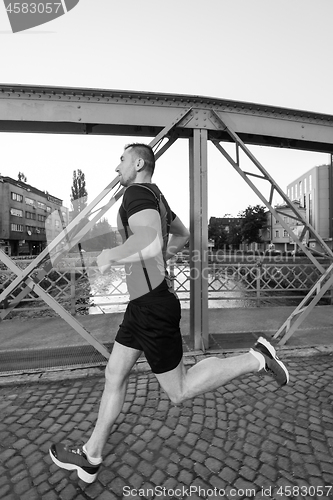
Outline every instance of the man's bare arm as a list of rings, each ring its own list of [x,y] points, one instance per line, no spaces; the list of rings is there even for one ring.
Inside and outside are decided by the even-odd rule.
[[[122,245],[111,249],[104,250],[97,258],[97,263],[101,271],[104,272],[109,269],[112,263],[126,263],[139,262],[141,258],[146,259],[153,258],[160,252],[162,248],[161,225],[159,213],[155,210],[151,209],[146,209],[132,215],[129,219],[128,223],[132,234],[129,237]]]

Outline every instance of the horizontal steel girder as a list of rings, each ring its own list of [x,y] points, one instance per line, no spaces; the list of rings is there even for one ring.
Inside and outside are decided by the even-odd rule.
[[[176,118],[181,110],[192,109],[188,117],[176,126],[177,137],[191,137],[193,129],[207,129],[211,138],[221,141],[230,141],[229,137],[216,117],[216,114],[222,118],[224,123],[238,134],[245,143],[252,144],[327,152],[333,151],[333,116],[298,110],[198,96],[90,89],[82,89],[0,84],[0,131],[13,132],[33,132],[146,136],[153,137],[162,129]]]

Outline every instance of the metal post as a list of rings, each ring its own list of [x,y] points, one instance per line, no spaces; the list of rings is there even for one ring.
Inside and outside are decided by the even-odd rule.
[[[75,268],[75,264],[73,265],[72,263],[70,275],[71,275],[71,288],[70,286],[71,294],[70,292],[71,300],[71,312],[72,316],[75,316],[76,314],[76,309],[75,290],[75,285],[76,277]]]
[[[208,222],[207,199],[207,141],[208,135],[206,130],[202,129],[194,129],[189,144],[190,152],[190,231],[191,235],[190,240],[190,266],[191,270],[190,293],[190,332],[193,339],[194,336],[194,348],[206,350],[209,346],[208,315]]]
[[[261,275],[262,267],[261,263],[258,263],[256,269],[256,306],[259,307],[260,307],[260,301],[261,303],[260,295]]]

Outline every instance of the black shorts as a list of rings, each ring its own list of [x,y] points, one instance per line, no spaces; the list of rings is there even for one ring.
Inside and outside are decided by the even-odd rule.
[[[159,374],[167,372],[177,367],[181,360],[183,355],[182,341],[180,329],[180,324],[181,310],[178,298],[167,290],[162,296],[152,298],[148,301],[142,300],[143,299],[130,301],[125,312],[123,321],[119,329],[115,340],[122,345],[142,351],[143,351],[150,366],[153,373]]]

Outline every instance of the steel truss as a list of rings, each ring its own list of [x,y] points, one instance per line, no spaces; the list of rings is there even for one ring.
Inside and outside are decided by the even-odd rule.
[[[314,307],[323,296],[331,287],[333,283],[333,264],[326,270],[306,246],[302,242],[307,231],[309,231],[322,248],[326,256],[333,259],[333,252],[327,245],[316,230],[307,222],[299,211],[251,152],[237,134],[226,125],[218,114],[214,112],[216,118],[235,143],[236,151],[236,161],[231,157],[218,141],[214,140],[212,142],[245,181],[257,195],[287,232],[292,239],[301,249],[322,274],[320,278],[301,303],[291,314],[275,335],[274,338],[278,338],[285,330],[285,334],[278,344],[284,344],[297,329],[306,317],[310,314]],[[293,211],[293,215],[287,214],[281,210],[277,210],[271,205],[275,190],[283,200],[287,208]],[[245,153],[257,170],[254,172],[247,172],[242,169],[240,163],[240,149]],[[284,220],[283,215],[291,217],[304,226],[299,239],[291,228]],[[251,176],[267,182],[269,186],[269,198],[267,199],[262,191],[257,188],[250,178]]]
[[[317,294],[313,300],[311,292],[276,334],[276,339],[285,331],[281,344],[291,336],[321,297],[332,286],[332,265],[326,270],[302,242],[305,232],[310,230],[322,248],[325,255],[332,259],[332,251],[309,224],[251,152],[245,144],[251,144],[331,153],[333,149],[333,116],[248,103],[196,96],[88,89],[71,89],[52,87],[37,87],[0,85],[0,131],[148,136],[154,138],[151,143],[157,159],[173,145],[178,138],[189,139],[190,181],[190,248],[192,277],[190,292],[191,309],[190,318],[190,330],[194,338],[196,350],[209,348],[208,321],[208,282],[204,271],[208,268],[207,159],[207,145],[210,140],[257,195],[292,238],[322,274],[312,291]],[[106,357],[110,354],[95,338],[40,287],[39,283],[54,264],[72,247],[78,243],[123,194],[122,188],[113,194],[119,183],[116,177],[85,210],[81,212],[25,270],[19,270],[12,260],[0,251],[0,258],[17,276],[13,281],[0,295],[0,304],[6,304],[7,297],[19,286],[24,287],[13,303],[0,312],[0,320],[5,318],[9,313],[32,289],[73,328]],[[292,212],[295,219],[305,227],[299,239],[283,220],[283,211],[274,209],[272,205],[274,192],[278,193]],[[247,172],[242,169],[240,163],[240,152],[244,153],[252,162],[257,172]],[[250,178],[257,178],[267,182],[270,194],[266,197]],[[234,142],[236,150],[236,159],[232,158],[220,143]],[[96,207],[110,194],[110,200],[101,208]],[[193,258],[194,250],[202,256],[200,262]],[[92,217],[85,226],[81,228],[83,219]]]
[[[123,195],[124,187],[117,191],[105,205],[99,208],[97,207],[111,191],[119,185],[119,178],[117,177],[84,209],[78,215],[36,258],[23,272],[4,252],[0,250],[0,260],[18,276],[0,295],[0,304],[6,300],[10,293],[23,284],[23,289],[11,304],[0,313],[0,319],[3,320],[22,299],[31,291],[37,294],[50,307],[98,351],[107,359],[111,353],[85,328],[53,298],[47,293],[41,287],[38,283],[46,276],[48,271],[72,248],[79,243],[95,224],[118,200]],[[188,114],[189,110],[181,112],[176,120],[162,130],[149,144],[153,148],[160,145],[166,135]],[[175,141],[171,139],[160,149],[154,153],[157,160],[170,146]],[[81,220],[93,216],[80,230],[78,230]],[[42,269],[36,273],[36,268],[43,265]]]

